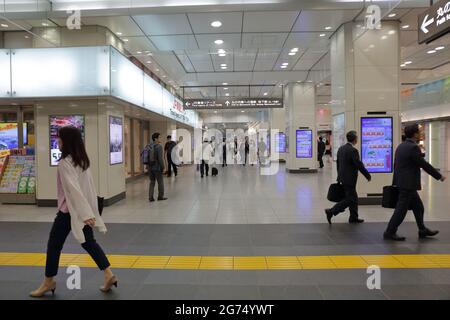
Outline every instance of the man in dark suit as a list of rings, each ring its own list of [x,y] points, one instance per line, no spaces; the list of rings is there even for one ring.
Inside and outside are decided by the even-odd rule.
[[[330,209],[326,209],[325,212],[330,225],[332,217],[337,215],[342,212],[348,207],[350,211],[349,223],[361,223],[365,221],[358,218],[358,196],[356,190],[358,175],[358,171],[362,173],[369,182],[371,180],[371,176],[360,159],[358,150],[354,146],[357,144],[358,138],[356,131],[349,131],[346,136],[348,143],[340,147],[337,154],[337,166],[338,176],[337,180],[343,185],[345,192],[345,198]]]
[[[397,229],[403,221],[409,208],[413,210],[416,221],[419,231],[419,237],[423,238],[436,235],[439,231],[433,231],[425,227],[424,220],[424,207],[417,190],[421,190],[421,168],[437,180],[445,181],[446,177],[442,176],[434,167],[425,160],[417,143],[419,139],[419,128],[417,124],[406,126],[405,131],[406,140],[398,146],[395,154],[394,171],[394,179],[393,184],[397,186],[399,191],[399,198],[393,215],[384,234],[384,239],[389,240],[404,241],[405,237],[397,236]]]
[[[322,168],[324,167],[323,158],[324,152],[325,154],[326,146],[324,142],[322,137],[319,137],[318,148],[318,158],[319,164],[321,169]]]

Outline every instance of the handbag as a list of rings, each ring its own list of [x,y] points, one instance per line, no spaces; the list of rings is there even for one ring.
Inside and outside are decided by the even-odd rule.
[[[98,206],[99,215],[101,216],[103,211],[104,205],[104,197],[101,197],[97,196]]]
[[[399,195],[399,191],[397,187],[393,185],[389,185],[391,186],[384,186],[383,188],[382,203],[382,207],[387,208],[395,209],[395,208],[397,204]]]
[[[330,185],[327,196],[327,199],[332,202],[338,202],[342,201],[345,197],[345,191],[343,185],[339,183],[334,183]]]

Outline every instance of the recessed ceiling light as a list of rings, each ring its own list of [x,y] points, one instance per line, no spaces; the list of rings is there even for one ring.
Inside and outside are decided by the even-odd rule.
[[[291,52],[287,55],[293,56],[296,55],[296,52]]]
[[[263,95],[266,96],[269,94],[266,92],[265,91]]]
[[[224,57],[227,55],[224,53],[220,53],[219,55],[220,57]]]
[[[138,54],[142,54],[142,52],[140,51],[135,52]]]
[[[224,41],[220,39],[216,40],[213,42],[218,45],[220,45],[224,43]]]
[[[117,32],[116,34],[119,36],[123,35],[122,34],[122,32]]]
[[[383,40],[387,39],[388,37],[385,35],[384,35],[380,38]]]
[[[228,65],[224,63],[219,65],[222,67],[226,67]]]
[[[406,65],[405,64],[401,64],[400,67],[405,67]]]
[[[281,64],[284,66],[286,66],[290,64],[286,62]]]
[[[125,39],[127,38],[123,39],[124,42],[128,42],[129,40],[130,39]]]
[[[426,52],[429,54],[437,53],[436,52],[436,50],[430,50]]]
[[[153,63],[151,61],[147,61],[148,65],[149,64]]]
[[[225,82],[223,83],[221,84],[223,85],[227,85],[229,84]]]
[[[161,76],[164,78],[166,78],[166,75]]]
[[[445,48],[444,46],[438,46],[440,47],[436,47],[435,50],[441,50]]]
[[[24,36],[26,37],[24,38],[29,39],[29,36],[27,35]]]
[[[299,49],[297,48],[293,48],[289,51],[294,52],[298,52]]]
[[[331,26],[327,26],[326,28],[325,26],[325,30],[330,30],[333,28]]]
[[[219,54],[223,54],[227,52],[223,49],[219,49],[218,52]]]
[[[224,88],[222,89],[224,90],[228,90],[228,88],[226,87]]]
[[[283,69],[287,68],[287,66],[283,65],[280,67]]]
[[[227,67],[225,66],[221,66],[222,71],[223,70],[227,69]]]
[[[155,70],[158,72],[161,70],[157,69]]]
[[[227,96],[229,96],[229,93],[224,94]]]
[[[214,111],[214,113],[217,113],[217,111]]]
[[[396,13],[392,13],[387,16],[390,18],[392,18],[396,16]]]
[[[222,25],[221,21],[213,21],[211,24],[211,26],[217,28],[221,26],[222,26]]]
[[[10,26],[6,24],[0,24],[0,26],[4,28],[8,28]]]
[[[243,110],[240,112],[244,113],[246,111]]]
[[[395,30],[391,30],[387,33],[390,35],[392,35],[396,33],[396,31]]]
[[[403,63],[406,65],[408,65],[412,63],[412,61],[407,61]]]
[[[49,26],[49,24],[47,23],[42,23],[42,26]]]
[[[406,29],[410,27],[409,25],[404,25],[403,24],[402,29]]]
[[[322,37],[325,37],[327,35],[323,33],[318,36]]]

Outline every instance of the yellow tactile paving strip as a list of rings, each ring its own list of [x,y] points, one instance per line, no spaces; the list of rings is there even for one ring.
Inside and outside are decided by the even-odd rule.
[[[149,256],[127,255],[108,255],[109,259],[113,268],[135,269],[202,270],[306,270],[349,269],[365,269],[371,265],[375,265],[381,268],[414,268],[418,269],[433,268],[450,268],[450,254],[407,254],[403,255],[350,255],[328,256],[202,256]],[[46,255],[42,253],[20,253],[0,252],[0,266],[45,266]],[[76,265],[82,267],[96,267],[94,261],[86,254],[61,254],[60,266]]]

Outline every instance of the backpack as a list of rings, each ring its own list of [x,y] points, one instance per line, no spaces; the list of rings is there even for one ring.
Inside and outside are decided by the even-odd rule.
[[[148,144],[141,153],[141,159],[143,164],[146,165],[152,166],[156,161],[155,158],[155,151],[154,144]]]

